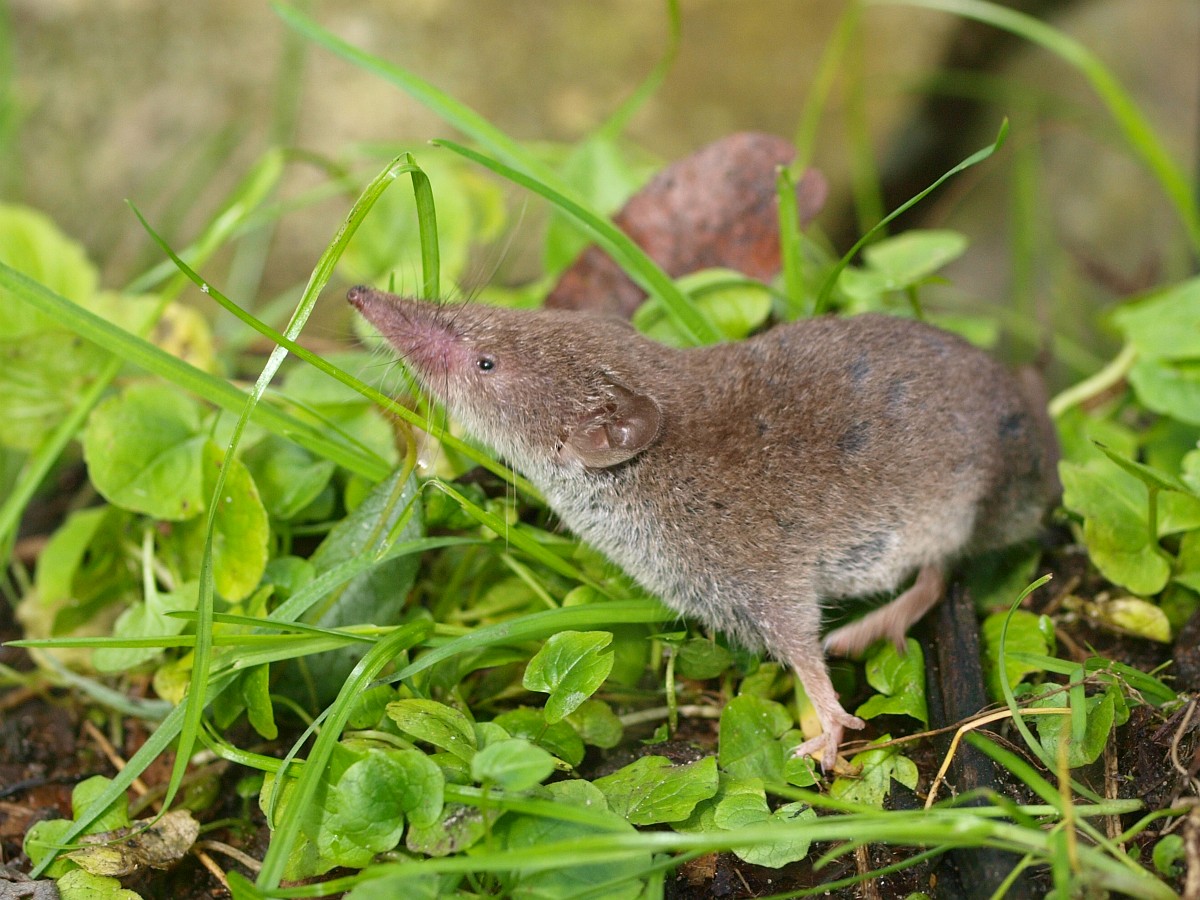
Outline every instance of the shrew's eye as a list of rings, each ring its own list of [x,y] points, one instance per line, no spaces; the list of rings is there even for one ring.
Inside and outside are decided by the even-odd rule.
[[[486,355],[482,355],[477,358],[476,364],[478,369],[482,372],[490,372],[495,368],[496,363],[493,357]]]

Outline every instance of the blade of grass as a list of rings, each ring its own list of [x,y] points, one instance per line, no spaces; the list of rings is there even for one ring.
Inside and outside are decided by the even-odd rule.
[[[430,483],[432,487],[441,491],[456,501],[467,514],[528,555],[554,571],[571,579],[603,591],[603,586],[580,571],[575,567],[543,546],[530,536],[519,524],[510,525],[498,516],[474,504],[464,495],[445,482],[438,480]]]
[[[168,809],[183,781],[193,748],[201,731],[202,717],[207,704],[207,685],[213,660],[212,644],[215,589],[213,550],[217,518],[230,466],[221,466],[218,471],[211,500],[206,513],[204,546],[199,573],[199,596],[197,604],[196,642],[185,705],[185,715],[179,737],[175,760],[162,804],[163,811]],[[415,168],[409,155],[392,160],[365,188],[314,267],[284,334],[292,342],[298,337],[350,239],[383,192],[396,180],[402,168],[408,170]],[[271,352],[242,409],[226,448],[226,455],[232,459],[255,409],[289,351],[278,344]],[[429,235],[426,228],[427,220],[421,220],[424,243],[430,241],[436,243],[436,233]],[[151,231],[152,237],[166,249],[165,243]],[[425,280],[429,283],[430,274],[425,272]]]
[[[803,238],[799,225],[799,213],[796,195],[796,178],[788,168],[780,167],[776,174],[776,190],[785,300],[785,319],[789,322],[800,317],[807,306],[805,284],[803,273]]]
[[[873,3],[912,6],[945,12],[992,26],[1012,33],[1051,52],[1074,68],[1086,79],[1108,110],[1130,147],[1159,183],[1183,225],[1195,252],[1200,252],[1200,213],[1191,183],[1184,169],[1174,161],[1149,122],[1118,80],[1096,55],[1080,42],[1052,26],[1025,13],[985,0],[868,0]]]
[[[799,175],[811,160],[818,130],[822,122],[826,121],[826,113],[829,99],[835,79],[845,57],[851,41],[858,36],[861,17],[861,0],[851,0],[840,17],[831,37],[826,43],[815,74],[809,86],[794,139],[798,154],[792,170],[794,175]]]
[[[651,295],[658,299],[686,337],[694,344],[714,343],[720,339],[719,333],[702,311],[694,306],[659,266],[634,242],[608,220],[595,214],[553,187],[503,163],[449,140],[435,140],[433,145],[444,147],[495,172],[545,199],[577,222],[589,237],[593,240],[619,264],[625,273]]]
[[[875,235],[890,222],[926,197],[953,176],[989,158],[1003,145],[1008,131],[1008,121],[1004,120],[993,144],[976,152],[946,172],[931,185],[903,204],[881,220],[857,241],[851,249],[841,258],[828,275],[817,296],[813,315],[819,315],[825,312],[829,298],[841,273],[862,247],[871,241]]]

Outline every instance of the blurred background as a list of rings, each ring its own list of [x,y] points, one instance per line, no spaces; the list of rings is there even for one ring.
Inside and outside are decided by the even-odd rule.
[[[274,143],[334,159],[353,143],[407,143],[424,159],[429,138],[456,136],[432,112],[387,82],[297,38],[267,3],[237,0],[173,4],[152,0],[10,0],[1,4],[7,49],[0,73],[8,87],[0,133],[0,199],[37,206],[84,244],[116,288],[159,258],[123,201],[129,197],[176,243],[189,241],[257,158]],[[1012,119],[1012,134],[1001,154],[950,183],[905,220],[905,226],[952,228],[969,235],[972,248],[947,272],[962,293],[990,302],[1016,301],[1044,317],[1069,316],[1192,271],[1186,236],[1161,190],[1130,153],[1081,75],[1044,50],[946,13],[880,4],[862,8],[861,37],[849,50],[817,129],[812,161],[831,182],[831,198],[816,224],[843,251],[865,227],[854,211],[855,158],[865,148],[878,170],[885,206],[890,209],[994,137],[1004,116]],[[325,27],[363,49],[406,68],[464,102],[518,140],[537,142],[577,141],[601,124],[660,60],[670,40],[666,4],[647,0],[557,3],[540,0],[314,0],[299,6]],[[656,159],[669,162],[735,130],[762,130],[794,139],[822,57],[848,4],[839,0],[681,0],[682,28],[677,57],[661,87],[631,120],[626,137]],[[1112,70],[1185,170],[1194,171],[1200,106],[1200,3],[1190,0],[1022,0],[1009,3],[1051,23],[1092,50]],[[259,283],[265,297],[303,281],[348,208],[341,196],[306,204],[279,219]],[[1014,271],[1010,221],[1016,207],[1036,226],[1019,233],[1036,265]],[[510,220],[503,241],[518,260],[522,241],[537,241],[537,215]],[[285,192],[298,196],[325,176],[300,164],[285,180]]]

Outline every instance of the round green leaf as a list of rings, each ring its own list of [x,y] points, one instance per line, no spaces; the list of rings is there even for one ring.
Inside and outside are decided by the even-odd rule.
[[[132,386],[100,403],[91,414],[83,435],[83,448],[90,478],[97,489],[111,504],[162,520],[179,521],[195,517],[206,508],[201,460],[206,437],[200,433],[200,409],[188,395],[164,385],[145,383]]]
[[[719,761],[722,769],[735,778],[759,778],[765,781],[782,781],[784,772],[785,749],[778,739],[793,726],[792,715],[781,704],[753,695],[743,694],[730,701],[722,711],[719,735]]]
[[[492,744],[475,754],[471,762],[472,776],[476,781],[494,783],[507,790],[522,791],[541,783],[554,771],[554,759],[549,753],[523,739],[512,738]]]

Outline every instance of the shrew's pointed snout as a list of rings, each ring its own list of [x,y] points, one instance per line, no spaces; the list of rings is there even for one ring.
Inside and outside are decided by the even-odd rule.
[[[378,293],[375,289],[365,285],[356,285],[348,290],[347,295],[347,300],[354,306],[361,311],[368,300]]]

